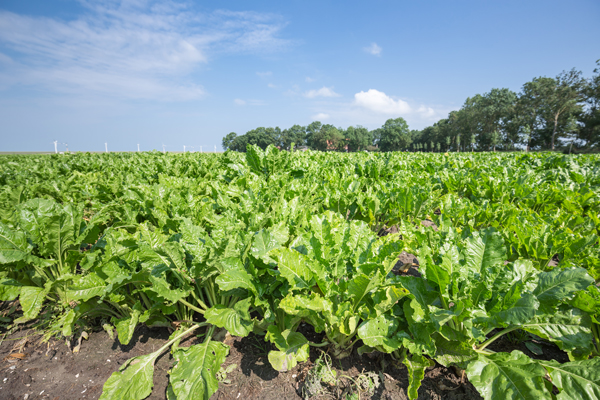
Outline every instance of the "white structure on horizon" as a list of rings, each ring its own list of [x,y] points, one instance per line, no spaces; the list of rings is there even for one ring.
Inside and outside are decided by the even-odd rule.
[[[107,142],[105,142],[105,152],[108,152],[107,146]]]
[[[166,145],[162,144],[163,150],[163,154],[166,154],[166,150],[165,149]]]
[[[139,145],[140,146],[138,142],[137,147],[137,152],[141,152],[140,151]]]
[[[56,154],[58,154],[57,146],[58,142],[58,141],[55,140],[53,143],[54,143],[55,151]]]

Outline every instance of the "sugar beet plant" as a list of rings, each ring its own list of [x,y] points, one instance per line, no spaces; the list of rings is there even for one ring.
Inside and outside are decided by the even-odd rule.
[[[600,399],[599,331],[600,299],[595,279],[599,279],[600,160],[595,156],[476,154],[387,154],[292,153],[249,146],[245,153],[164,155],[159,153],[94,155],[81,153],[39,157],[6,156],[0,159],[0,300],[20,302],[22,312],[13,320],[16,325],[38,318],[47,335],[69,336],[93,326],[102,327],[123,344],[130,343],[139,324],[173,330],[169,340],[155,352],[128,360],[106,381],[101,399],[143,399],[151,393],[154,361],[164,352],[171,351],[174,361],[166,394],[168,399],[209,398],[218,388],[218,372],[230,349],[219,340],[225,330],[234,336],[259,335],[274,346],[267,356],[273,368],[283,373],[309,358],[310,347],[320,347],[336,358],[379,351],[406,365],[409,373],[408,398],[416,399],[426,368],[436,363],[461,369],[485,399],[572,398]],[[570,358],[566,363],[530,358],[524,353],[495,351],[498,339],[517,331],[554,344]],[[402,250],[418,256],[421,276],[396,275],[395,265]],[[322,335],[320,343],[310,342],[299,329],[303,322]],[[182,348],[182,339],[196,335],[196,344]],[[437,230],[423,226],[424,219],[437,224]]]

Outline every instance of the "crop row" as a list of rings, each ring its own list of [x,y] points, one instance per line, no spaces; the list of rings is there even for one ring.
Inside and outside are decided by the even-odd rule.
[[[162,155],[157,153],[96,155],[84,154],[44,157],[7,157],[0,160],[0,300],[19,300],[23,313],[14,324],[39,318],[48,335],[76,336],[89,325],[101,325],[123,344],[128,344],[137,325],[178,327],[162,349],[128,361],[105,382],[102,399],[143,399],[151,393],[154,360],[170,347],[175,360],[167,393],[169,399],[208,398],[219,388],[216,374],[228,353],[228,346],[212,338],[218,328],[237,336],[258,333],[275,346],[268,356],[272,367],[283,372],[308,359],[310,346],[327,347],[331,355],[342,359],[355,349],[360,353],[385,352],[409,369],[409,398],[416,398],[425,369],[434,362],[460,367],[484,398],[551,398],[558,391],[558,398],[600,398],[600,292],[594,282],[600,278],[598,235],[600,207],[600,159],[592,156],[477,154],[436,155],[395,153],[381,154],[293,153],[249,147],[247,153]],[[520,352],[492,352],[489,346],[498,339],[518,329],[555,344],[569,355],[570,362],[535,360]],[[419,257],[421,277],[394,274],[393,270],[403,250]],[[302,321],[324,336],[321,343],[312,343],[297,330]],[[185,348],[178,341],[193,332],[203,332],[204,342]],[[420,224],[427,219],[435,221],[437,231]],[[393,226],[396,233],[379,236]]]

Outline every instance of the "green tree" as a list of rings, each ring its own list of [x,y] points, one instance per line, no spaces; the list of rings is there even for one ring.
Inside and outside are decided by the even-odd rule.
[[[344,147],[345,143],[345,139],[342,133],[334,126],[329,124],[324,124],[326,125],[322,125],[320,129],[312,134],[311,141],[311,148],[322,151],[331,150],[340,150]]]
[[[457,146],[456,151],[459,152],[460,152],[460,139],[461,137],[459,133],[456,137],[456,148]]]
[[[230,145],[237,136],[238,135],[234,132],[231,132],[224,137],[223,136],[222,142],[222,146],[223,150],[228,150],[230,146]]]
[[[410,132],[406,121],[402,118],[397,118],[395,119],[388,119],[382,127],[381,130],[381,135],[379,145],[381,151],[399,151],[407,148],[411,142]]]
[[[246,148],[247,144],[254,144],[265,150],[270,144],[277,145],[276,139],[279,128],[268,128],[260,127],[253,130],[249,131],[244,135],[236,137],[229,145],[229,149],[232,150],[242,152],[246,152]]]
[[[552,127],[550,148],[555,150],[556,139],[566,132],[559,132],[559,126],[568,127],[570,124],[571,116],[581,111],[582,107],[579,103],[583,100],[583,89],[585,81],[581,78],[581,72],[572,69],[571,71],[564,71],[554,79],[544,80],[544,84],[541,88],[543,102],[541,111],[546,121],[546,127],[548,132]]]
[[[293,125],[291,128],[283,130],[281,134],[281,144],[283,149],[289,149],[292,143],[295,143],[295,146],[302,146],[306,144],[306,127],[298,125]]]
[[[322,127],[322,123],[319,121],[315,121],[313,122],[307,126],[306,131],[306,144],[313,149],[317,149],[316,148],[313,143],[313,137],[315,133],[320,131]]]
[[[579,119],[580,127],[577,138],[582,141],[586,148],[600,147],[600,59],[595,63],[599,66],[594,71],[595,75],[585,84],[582,91],[585,99],[585,111],[581,113]]]
[[[372,139],[371,132],[366,128],[359,125],[355,127],[349,126],[347,130],[343,132],[346,142],[349,151],[358,151],[366,149],[372,143]]]
[[[437,142],[437,151],[440,152],[441,152],[441,146],[440,142]]]

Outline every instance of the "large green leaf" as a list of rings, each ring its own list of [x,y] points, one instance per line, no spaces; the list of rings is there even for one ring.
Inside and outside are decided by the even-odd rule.
[[[73,300],[86,301],[95,296],[101,296],[105,294],[107,286],[106,282],[95,273],[92,272],[86,275],[82,275],[77,277],[67,291],[67,295],[69,299]]]
[[[21,232],[12,230],[0,221],[0,264],[7,264],[22,260],[31,252],[32,246],[27,242],[27,238],[25,234]]]
[[[302,362],[307,360],[309,356],[309,344],[307,339],[300,333],[287,330],[281,332],[277,326],[271,325],[268,329],[268,333],[267,337],[280,351],[270,351],[268,355],[269,361],[275,370],[282,372],[288,371],[296,366],[298,362]]]
[[[251,303],[251,299],[247,298],[236,303],[232,308],[228,308],[222,305],[217,305],[207,310],[204,315],[207,322],[217,326],[228,330],[232,335],[244,337],[248,335],[252,330],[254,325],[251,319],[249,311]]]
[[[153,381],[154,363],[159,354],[155,353],[132,358],[127,361],[115,372],[108,378],[103,387],[103,391],[99,400],[143,400],[151,394],[153,386]]]
[[[43,288],[31,286],[22,286],[19,299],[23,310],[23,316],[14,321],[20,323],[36,318],[41,310],[45,297],[48,293],[48,288]]]
[[[479,232],[475,232],[472,237],[466,241],[465,254],[465,266],[471,271],[475,273],[479,273],[485,268],[504,263],[507,257],[505,245],[501,235],[491,228]]]
[[[591,329],[591,322],[589,316],[577,309],[563,307],[565,308],[551,314],[540,314],[523,325],[523,329],[557,344],[559,348],[567,352],[572,352],[575,357],[579,358],[588,356],[592,352],[593,340]]]
[[[486,400],[513,399],[523,400],[551,398],[551,394],[543,381],[547,371],[541,365],[528,357],[520,351],[515,350],[511,353],[496,353],[488,355],[480,354],[477,360],[470,362],[466,370],[469,380]]]
[[[573,298],[576,292],[586,289],[590,285],[594,283],[594,279],[588,275],[586,270],[582,268],[576,268],[562,269],[556,268],[549,272],[540,273],[538,279],[538,284],[533,293],[539,299],[542,309],[549,311],[562,302],[565,302]]]
[[[576,361],[560,364],[555,361],[540,360],[539,363],[548,369],[552,382],[560,391],[557,397],[558,400],[576,399],[591,400],[595,400],[600,399],[600,358],[593,358],[591,359]]]
[[[382,315],[364,322],[358,327],[358,337],[368,346],[375,347],[384,351],[390,353],[398,349],[402,346],[402,341],[396,338],[395,335],[399,324],[398,319],[383,313]]]
[[[216,376],[229,352],[229,347],[221,342],[211,341],[206,342],[192,346],[188,348],[178,348],[173,354],[176,364],[170,371],[170,387],[176,398],[181,400],[188,399],[197,399],[208,400],[218,389],[219,382]]]
[[[311,262],[308,258],[302,254],[294,250],[283,248],[277,252],[278,256],[278,268],[281,274],[289,283],[293,288],[302,289],[311,287],[313,283],[313,275],[309,267],[307,265]]]

